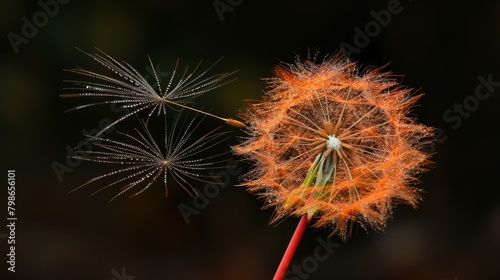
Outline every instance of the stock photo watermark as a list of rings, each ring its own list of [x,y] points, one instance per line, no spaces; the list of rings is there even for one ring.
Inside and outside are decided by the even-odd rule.
[[[348,56],[354,53],[358,54],[366,47],[370,44],[372,38],[377,37],[381,32],[383,28],[387,27],[390,23],[393,16],[401,13],[404,9],[402,5],[399,0],[389,0],[387,3],[386,9],[382,9],[378,11],[372,10],[371,9],[370,14],[374,20],[368,22],[364,25],[363,29],[358,26],[353,27],[355,34],[353,38],[353,42],[350,44],[346,42],[341,42],[340,48],[344,49]]]
[[[126,272],[126,268],[124,267],[122,267],[121,272],[119,272],[115,269],[113,269],[112,268],[111,273],[113,276],[114,277],[109,280],[134,280],[136,276],[127,274]]]
[[[215,198],[219,195],[221,190],[227,187],[231,182],[231,178],[240,175],[243,169],[239,166],[237,160],[230,160],[227,164],[225,170],[221,170],[217,172],[212,171],[208,174],[215,179],[215,183],[207,183],[203,188],[202,192],[200,192],[198,196],[194,196],[191,205],[183,203],[178,204],[178,208],[186,224],[190,224],[190,217],[193,215],[199,215],[201,210],[205,209],[209,204],[211,199]]]
[[[495,92],[495,88],[500,86],[500,81],[498,82],[493,80],[492,74],[489,74],[486,78],[480,75],[477,79],[478,81],[474,94],[468,96],[463,99],[461,103],[454,103],[451,108],[447,109],[443,115],[443,120],[447,123],[451,124],[451,128],[454,130],[458,129],[462,125],[462,121],[470,117],[472,113],[476,111],[479,107],[481,101],[484,101],[491,97],[491,94]]]
[[[67,4],[71,0],[49,0],[45,1],[41,0],[36,3],[39,5],[40,9],[31,16],[31,18],[24,16],[21,19],[22,25],[20,30],[18,33],[10,32],[6,35],[11,45],[15,54],[19,54],[19,48],[21,44],[25,45],[38,34],[39,30],[47,25],[49,21],[49,19],[55,17],[59,13],[61,5]]]
[[[212,2],[213,7],[219,18],[221,22],[223,22],[225,18],[224,17],[224,13],[229,12],[233,12],[237,6],[238,6],[244,1],[242,0],[216,0]]]
[[[153,78],[151,77],[155,77],[159,80],[157,82],[161,84],[162,83],[164,78],[166,78],[170,77],[171,73],[169,72],[162,72],[160,68],[160,64],[158,63],[154,66],[154,70],[151,65],[146,66],[146,71],[148,74],[143,77],[147,80],[149,80]]]
[[[320,263],[325,261],[334,253],[334,249],[338,248],[340,245],[340,243],[332,242],[331,238],[324,239],[318,236],[316,240],[318,244],[313,251],[313,255],[305,258],[298,264],[293,264],[287,271],[283,279],[286,280],[299,280],[308,279],[312,273],[314,273],[319,267]]]
[[[67,152],[64,164],[58,161],[54,161],[50,164],[60,184],[63,180],[63,175],[66,173],[70,173],[81,164],[82,160],[74,158],[78,151],[85,151],[87,152],[92,150],[92,144],[87,140],[82,140],[77,144],[76,149],[68,145],[64,148]],[[112,121],[108,118],[104,118],[99,121],[99,128],[91,129],[90,131],[85,129],[81,130],[83,135],[94,135],[112,123]],[[113,102],[110,107],[112,112],[116,113],[123,112],[122,116],[126,115],[130,112],[128,108],[119,107]],[[116,128],[113,126],[109,128],[103,133],[111,133]]]
[[[4,235],[7,240],[7,262],[8,266],[7,270],[10,272],[16,272],[16,224],[17,220],[16,211],[16,170],[7,170],[7,195],[7,210],[6,227],[8,232]]]
[[[445,123],[450,125],[450,128],[455,131],[459,129],[462,125],[464,120],[469,118],[473,112],[477,111],[480,106],[480,103],[485,101],[490,98],[492,94],[496,91],[496,88],[500,87],[500,80],[498,81],[493,80],[493,76],[490,72],[486,77],[480,75],[476,78],[478,82],[475,88],[474,93],[467,96],[459,103],[455,103],[449,108],[444,111],[442,116]],[[435,152],[436,144],[444,143],[449,138],[445,130],[445,129],[438,127],[436,130],[434,137],[433,145],[426,148],[426,152],[432,153]]]

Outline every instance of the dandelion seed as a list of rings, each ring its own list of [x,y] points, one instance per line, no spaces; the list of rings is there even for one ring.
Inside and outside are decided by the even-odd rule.
[[[148,129],[145,121],[141,121],[141,130],[135,128],[135,134],[119,133],[125,140],[117,140],[92,136],[88,135],[88,139],[99,150],[82,151],[73,158],[100,163],[119,165],[123,167],[116,170],[96,177],[75,189],[76,190],[93,183],[106,184],[97,190],[94,194],[110,187],[120,186],[120,191],[113,199],[133,189],[139,189],[132,196],[142,193],[163,175],[163,180],[166,196],[169,178],[171,178],[191,195],[196,195],[197,191],[190,182],[194,181],[211,182],[212,176],[202,175],[205,171],[216,168],[223,168],[219,164],[224,161],[221,154],[202,156],[208,151],[226,139],[227,132],[219,132],[221,126],[195,139],[193,134],[202,123],[194,117],[181,123],[180,114],[175,117],[171,126],[165,125],[165,131],[164,152],[159,146]]]
[[[241,116],[249,125],[247,130],[248,136],[242,143],[233,147],[234,153],[241,155],[254,164],[253,169],[243,177],[243,186],[265,198],[266,207],[275,207],[275,216],[271,222],[276,222],[288,216],[306,216],[317,227],[332,226],[332,234],[337,234],[344,240],[349,236],[353,223],[383,231],[394,204],[404,203],[415,206],[421,198],[419,189],[413,187],[417,183],[416,174],[424,172],[429,163],[429,156],[420,149],[431,140],[432,129],[419,123],[409,115],[410,109],[420,96],[411,96],[411,90],[400,86],[390,73],[385,73],[380,69],[373,69],[360,73],[356,64],[344,58],[338,54],[319,63],[297,59],[296,64],[276,67],[276,76],[267,80],[268,90],[262,102],[251,105]]]
[[[206,77],[207,73],[214,67],[215,63],[206,70],[197,73],[201,66],[201,62],[189,73],[187,66],[178,79],[178,73],[179,62],[178,60],[167,84],[163,89],[151,59],[149,61],[155,80],[154,85],[150,84],[138,71],[126,62],[119,62],[100,50],[97,54],[84,53],[114,73],[117,77],[112,77],[87,70],[78,68],[67,71],[93,79],[93,81],[71,80],[64,81],[75,85],[65,90],[77,92],[59,95],[64,98],[81,97],[92,97],[104,100],[78,106],[68,110],[69,111],[106,104],[114,104],[129,109],[128,113],[108,125],[94,136],[99,136],[106,130],[127,118],[144,111],[148,111],[148,118],[155,114],[166,114],[166,106],[172,106],[190,110],[220,119],[233,126],[245,127],[243,123],[233,119],[220,117],[189,106],[194,98],[224,85],[234,80],[225,80],[236,72],[218,74]]]

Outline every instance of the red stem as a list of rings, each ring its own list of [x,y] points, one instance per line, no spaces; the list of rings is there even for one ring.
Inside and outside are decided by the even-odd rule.
[[[301,239],[306,228],[308,223],[307,214],[302,216],[293,235],[281,261],[275,274],[273,280],[282,280],[287,270],[291,260]]]

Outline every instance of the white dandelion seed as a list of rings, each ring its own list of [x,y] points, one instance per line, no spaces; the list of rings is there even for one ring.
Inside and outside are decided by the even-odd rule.
[[[193,133],[200,125],[203,119],[197,120],[196,116],[188,120],[180,121],[181,114],[177,114],[170,127],[165,124],[165,131],[164,152],[159,146],[148,129],[145,121],[141,121],[142,130],[136,129],[134,135],[126,133],[118,132],[125,140],[121,141],[88,135],[88,140],[96,147],[101,148],[88,151],[80,151],[74,158],[93,162],[109,164],[116,164],[122,167],[114,171],[95,177],[72,191],[74,191],[92,183],[102,182],[106,185],[95,191],[92,195],[113,186],[120,186],[120,191],[111,200],[133,189],[139,189],[132,196],[142,193],[163,175],[166,196],[167,194],[168,179],[171,178],[191,195],[196,195],[197,191],[192,185],[191,181],[211,182],[212,176],[204,175],[204,171],[223,167],[217,165],[228,160],[222,158],[225,153],[208,156],[204,156],[205,152],[227,139],[227,132],[221,132],[219,127],[195,139]]]
[[[127,118],[143,111],[149,111],[148,118],[154,114],[166,114],[166,106],[174,106],[187,109],[220,119],[233,126],[245,127],[241,122],[228,118],[224,118],[193,108],[189,106],[193,99],[201,95],[224,85],[235,79],[225,80],[237,71],[206,76],[208,72],[213,68],[218,61],[204,71],[199,72],[201,61],[190,73],[187,66],[178,78],[179,59],[164,89],[161,84],[157,73],[150,58],[148,57],[156,84],[152,86],[136,69],[126,62],[119,62],[100,50],[96,55],[83,52],[114,73],[116,78],[79,68],[65,70],[70,72],[91,78],[94,81],[74,80],[64,81],[74,85],[64,89],[76,92],[59,95],[63,98],[88,97],[103,99],[103,101],[93,102],[77,106],[66,111],[80,110],[84,108],[107,104],[114,104],[129,110],[129,112],[111,123],[94,136],[98,137],[106,130]]]

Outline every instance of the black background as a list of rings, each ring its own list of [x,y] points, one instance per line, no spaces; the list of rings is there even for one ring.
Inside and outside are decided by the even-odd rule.
[[[167,73],[179,57],[182,65],[194,65],[202,59],[207,66],[224,56],[213,70],[219,72],[239,70],[237,80],[196,100],[197,108],[211,108],[217,114],[234,117],[244,105],[243,99],[258,99],[264,89],[262,78],[269,77],[273,66],[281,61],[292,62],[295,55],[318,49],[322,55],[335,52],[342,42],[355,45],[355,26],[363,30],[375,17],[369,12],[387,9],[388,1],[233,1],[234,10],[224,12],[222,21],[211,1],[144,1],[70,1],[59,9],[17,52],[8,39],[9,32],[22,36],[23,16],[31,21],[42,8],[34,1],[4,1],[0,4],[2,44],[0,75],[1,171],[6,181],[6,169],[15,169],[17,176],[16,207],[16,273],[8,273],[4,259],[7,252],[6,239],[0,239],[1,274],[14,279],[111,279],[123,269],[135,279],[271,279],[298,220],[291,217],[275,227],[267,225],[273,210],[261,211],[262,201],[231,184],[186,224],[177,206],[182,203],[192,205],[192,198],[174,185],[165,199],[161,182],[135,198],[122,197],[109,204],[113,190],[91,197],[92,187],[68,194],[71,189],[108,170],[107,166],[83,163],[64,175],[60,183],[52,168],[53,162],[66,162],[66,146],[74,146],[82,140],[81,131],[96,128],[100,119],[114,116],[104,108],[62,113],[83,100],[63,100],[57,96],[63,92],[63,80],[75,77],[62,70],[78,66],[101,72],[102,68],[74,47],[93,52],[95,47],[147,74],[147,54]],[[350,56],[364,66],[389,64],[388,69],[401,76],[401,82],[425,94],[414,111],[421,122],[440,129],[434,148],[435,168],[421,177],[425,198],[416,211],[405,205],[397,208],[384,233],[355,229],[351,238],[306,276],[310,279],[497,279],[500,275],[500,203],[498,188],[498,134],[500,85],[483,101],[474,97],[479,75],[500,82],[500,3],[494,0],[470,5],[451,1],[401,1],[399,10],[358,52]],[[291,264],[299,265],[312,256],[320,238],[327,239],[329,231],[311,229],[307,230]],[[454,108],[465,103],[467,109],[463,116],[453,112]],[[443,116],[450,108],[455,119],[447,119]],[[5,225],[6,206],[0,212],[1,219]],[[7,193],[2,191],[2,205],[6,205]],[[217,121],[207,119],[207,126],[218,125]],[[236,128],[232,135],[243,135]],[[121,130],[130,129],[125,122]]]

